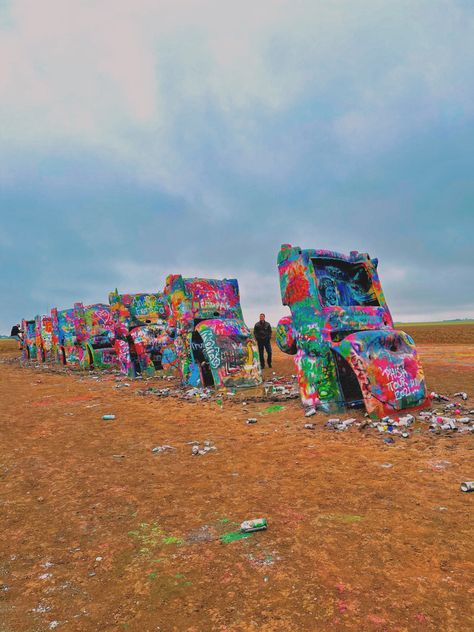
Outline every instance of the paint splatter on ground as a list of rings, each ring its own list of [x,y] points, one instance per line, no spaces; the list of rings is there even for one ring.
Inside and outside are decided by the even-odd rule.
[[[8,361],[16,352],[13,346],[0,365],[0,509],[2,517],[2,543],[0,555],[0,632],[81,631],[245,632],[256,629],[266,632],[332,630],[462,632],[473,629],[474,547],[472,537],[473,494],[459,493],[459,482],[473,479],[473,435],[434,436],[423,432],[387,447],[378,434],[353,431],[338,433],[323,430],[324,415],[313,416],[317,431],[307,433],[298,400],[285,402],[285,408],[261,415],[256,425],[242,423],[269,406],[263,402],[247,403],[235,398],[223,399],[222,404],[137,396],[139,381],[124,389],[116,389],[114,379],[23,369]],[[473,394],[474,345],[435,346],[423,343],[420,348],[430,390],[452,393],[461,390]],[[227,543],[221,537],[237,532],[242,520],[267,517],[270,528]],[[192,456],[189,442],[204,437],[219,446],[210,459]],[[276,351],[273,369],[281,376],[295,373],[290,359]],[[151,447],[168,444],[176,448],[162,460],[151,453]],[[116,414],[113,425],[101,422],[102,411]]]

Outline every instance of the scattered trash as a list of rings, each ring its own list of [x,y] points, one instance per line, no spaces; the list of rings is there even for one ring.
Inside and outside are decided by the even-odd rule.
[[[102,419],[107,421],[111,420],[115,420],[116,418],[117,417],[113,414],[104,414],[102,417]]]
[[[467,482],[463,482],[460,487],[460,490],[464,492],[473,492],[474,490],[474,481],[465,481]]]
[[[304,425],[304,429],[313,430],[315,430],[316,426],[314,423],[307,423],[305,424]]]
[[[404,431],[401,433],[401,437],[404,438],[409,438],[410,436],[410,434],[408,432]]]
[[[388,463],[385,463],[381,464],[381,467],[387,469],[392,468],[394,464],[386,462]]]
[[[387,437],[383,439],[383,442],[386,444],[394,444],[395,442],[393,438],[391,437]]]
[[[469,398],[468,397],[467,393],[463,392],[458,392],[454,394],[454,397],[459,397],[464,401],[465,401]]]
[[[448,401],[449,403],[449,397],[439,394],[435,392],[431,392],[430,394],[430,398],[434,401],[440,402],[443,401]]]
[[[126,458],[124,454],[115,454],[111,456],[113,457],[113,458],[118,460]]]
[[[192,448],[192,455],[199,455],[201,456],[207,454],[208,452],[217,450],[216,446],[213,445],[211,441],[206,440],[205,442],[204,440],[203,448],[200,448],[200,444],[197,442],[191,442],[194,444]]]
[[[309,408],[308,408],[305,413],[305,417],[310,417],[316,414],[316,409],[313,407]]]
[[[257,423],[257,418],[248,418],[246,422],[248,424],[253,424]]]
[[[162,453],[171,450],[176,449],[169,445],[164,445],[162,446],[157,446],[151,449],[151,452],[155,454]]]
[[[245,521],[241,524],[241,532],[248,533],[261,530],[266,530],[268,526],[267,520],[264,518],[256,519]]]

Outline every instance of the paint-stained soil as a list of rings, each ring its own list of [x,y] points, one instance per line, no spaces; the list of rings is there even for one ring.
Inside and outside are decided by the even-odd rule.
[[[0,511],[0,632],[85,631],[320,631],[330,630],[467,632],[474,629],[474,495],[458,491],[461,481],[474,479],[474,434],[434,436],[424,430],[387,446],[376,431],[355,429],[340,433],[324,430],[325,416],[315,415],[316,431],[307,430],[298,400],[283,401],[282,408],[266,412],[269,402],[243,403],[243,397],[223,397],[222,406],[214,401],[185,401],[171,397],[141,396],[137,391],[150,386],[166,387],[173,383],[158,379],[119,387],[114,375],[93,376],[23,368],[13,359],[18,352],[3,345],[0,357]],[[443,392],[468,391],[474,408],[474,344],[419,344],[430,389]],[[238,540],[237,528],[244,519],[267,517],[269,529]],[[291,359],[276,352],[275,374],[290,376],[294,372]],[[217,449],[193,457],[190,442],[208,440]],[[174,448],[155,455],[151,448],[168,444]],[[102,421],[105,412],[117,415],[115,421]],[[257,424],[246,425],[247,417],[258,417]]]

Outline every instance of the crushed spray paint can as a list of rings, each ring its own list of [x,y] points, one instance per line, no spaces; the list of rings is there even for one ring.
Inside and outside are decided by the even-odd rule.
[[[404,438],[409,438],[410,436],[410,434],[408,432],[404,431],[401,433],[401,437]]]
[[[454,397],[459,397],[464,401],[465,401],[469,398],[468,397],[467,393],[463,392],[458,392],[454,394]]]
[[[474,481],[465,481],[467,482],[463,482],[460,487],[460,490],[464,492],[473,492],[474,490]]]
[[[308,408],[305,413],[305,417],[309,417],[315,415],[316,413],[316,409],[313,407],[309,408]]]
[[[246,422],[248,424],[253,424],[257,423],[257,418],[248,418]]]
[[[264,518],[255,519],[246,521],[242,523],[240,528],[242,532],[247,533],[262,530],[266,530],[268,526],[267,520]]]
[[[441,401],[445,401],[449,402],[450,401],[449,397],[439,394],[435,392],[431,392],[430,397],[432,400],[440,402]]]
[[[107,421],[111,420],[115,420],[116,418],[117,417],[113,414],[104,414],[102,417],[102,419]]]
[[[311,423],[306,423],[305,425],[304,423],[304,428],[310,430],[315,430],[316,427],[315,424]]]

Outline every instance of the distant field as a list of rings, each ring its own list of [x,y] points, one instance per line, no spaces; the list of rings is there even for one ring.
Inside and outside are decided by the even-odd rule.
[[[16,340],[7,338],[5,339],[0,339],[0,354],[9,353],[16,351],[20,351],[18,349],[18,343]]]
[[[441,326],[464,325],[474,325],[474,320],[467,320],[459,321],[453,320],[455,321],[443,321],[411,322],[406,322],[408,323],[398,322],[396,323],[397,327],[400,326],[408,326],[412,327],[425,326]]]
[[[474,321],[463,321],[463,324],[455,323],[397,323],[396,328],[404,331],[413,337],[416,344],[474,344]]]

